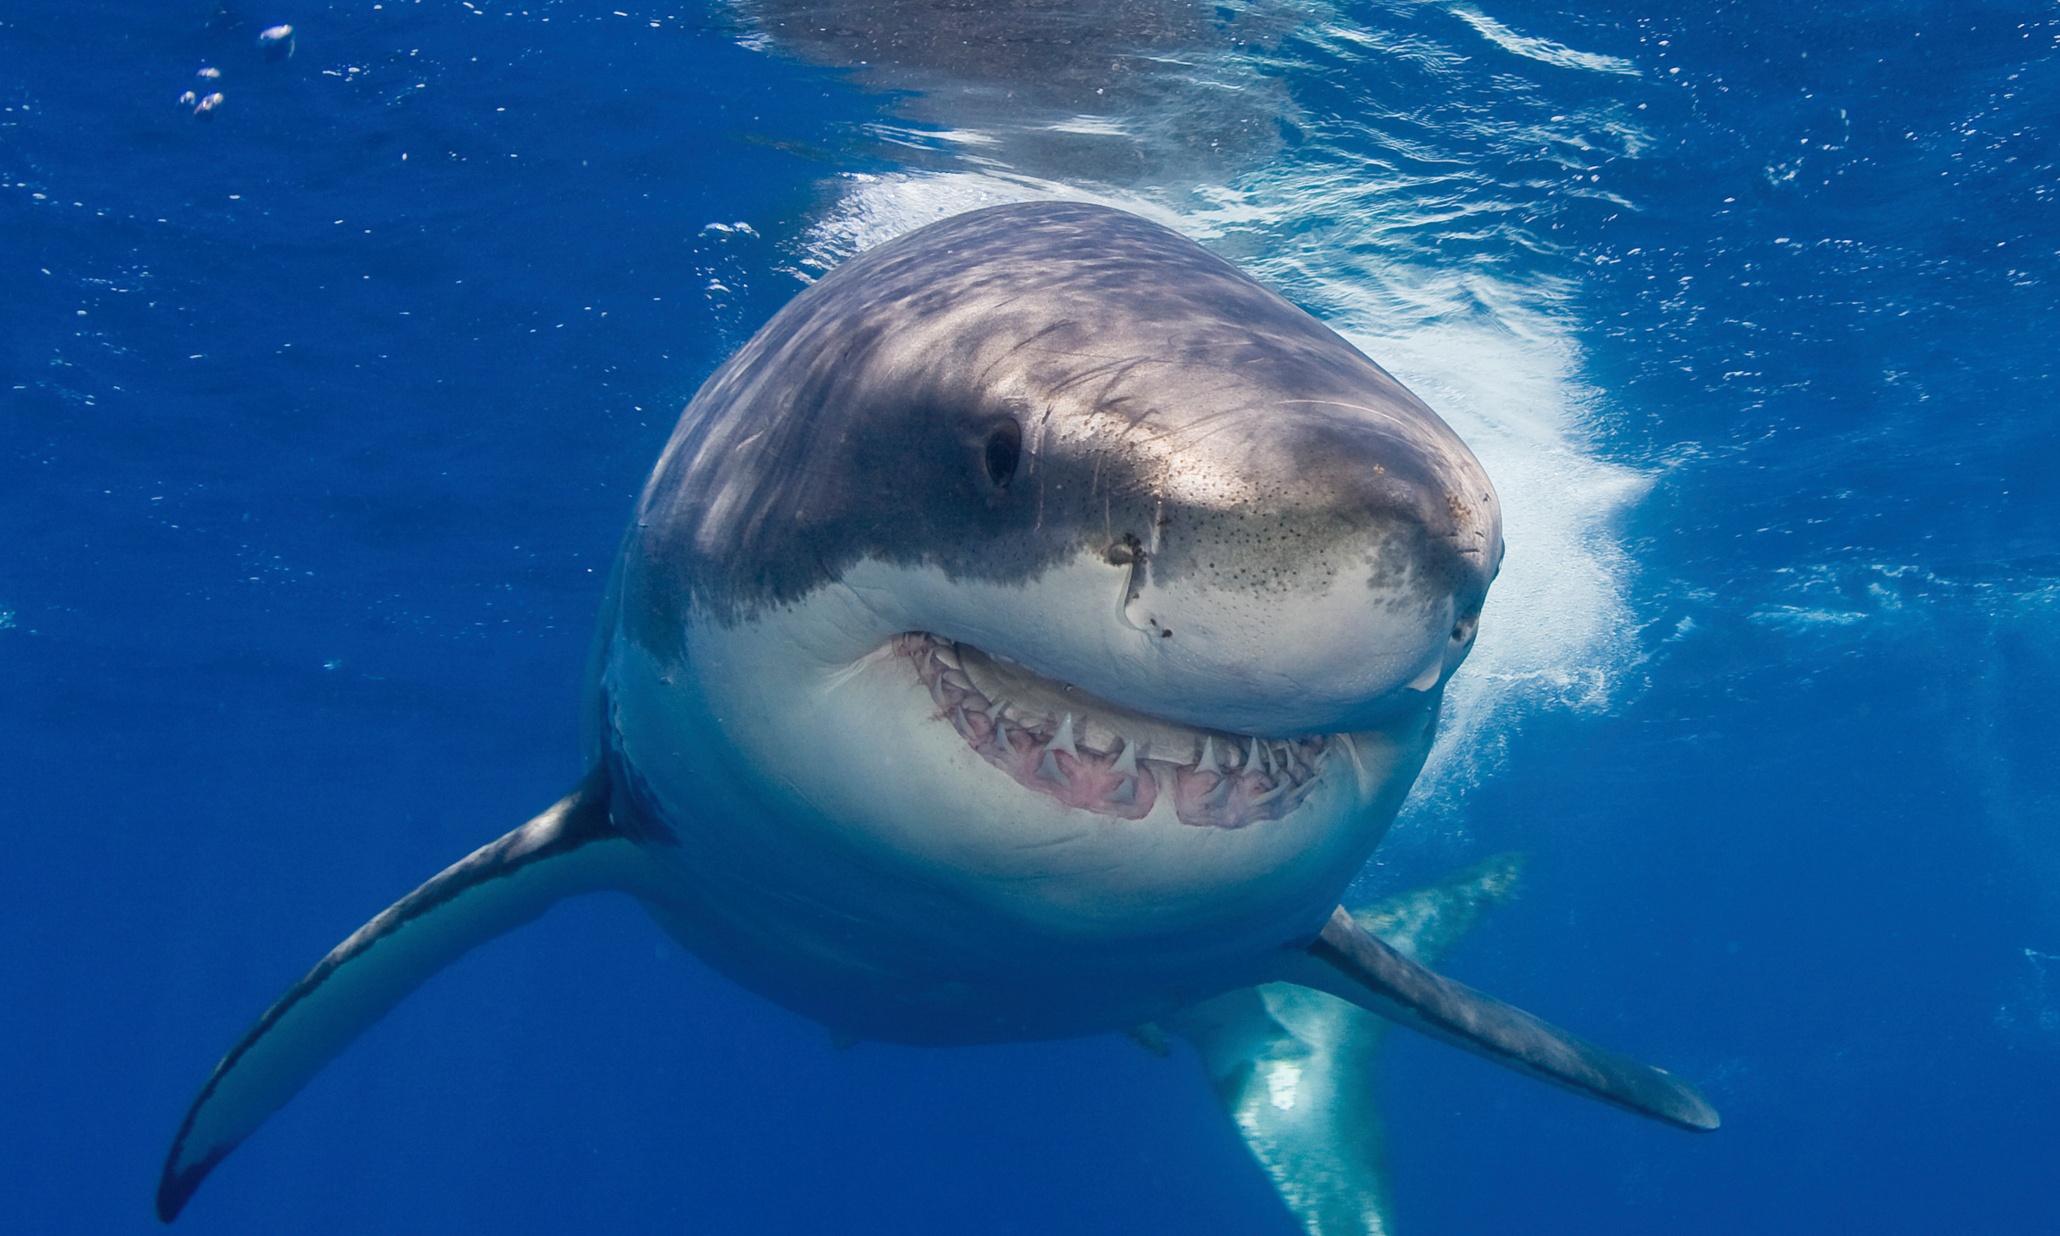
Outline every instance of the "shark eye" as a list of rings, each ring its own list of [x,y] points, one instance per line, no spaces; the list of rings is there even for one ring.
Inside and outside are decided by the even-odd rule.
[[[992,482],[998,487],[1005,487],[1016,472],[1021,456],[1021,428],[1014,419],[1007,419],[998,423],[989,434],[984,447],[983,458],[985,469]]]

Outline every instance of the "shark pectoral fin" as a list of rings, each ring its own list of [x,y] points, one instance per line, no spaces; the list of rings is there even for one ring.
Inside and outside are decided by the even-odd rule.
[[[1692,1085],[1667,1073],[1578,1038],[1523,1011],[1439,975],[1402,955],[1366,930],[1344,909],[1337,909],[1315,942],[1291,966],[1284,979],[1333,994],[1398,1023],[1540,1079],[1684,1129],[1707,1131],[1718,1127],[1719,1117]]]
[[[569,795],[535,818],[440,873],[359,929],[284,993],[224,1056],[192,1105],[170,1148],[156,1196],[157,1214],[165,1223],[173,1220],[213,1167],[360,1034],[430,976],[468,950],[536,917],[566,895],[612,888],[634,888],[645,861],[636,844],[610,821],[607,774],[597,768]]]

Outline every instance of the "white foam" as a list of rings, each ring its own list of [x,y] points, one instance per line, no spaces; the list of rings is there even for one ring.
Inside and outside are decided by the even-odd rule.
[[[1130,128],[1116,117],[1083,114],[1068,117],[1047,126],[1049,131],[1079,135],[1121,137],[1130,135]]]
[[[1634,76],[1638,75],[1638,68],[1629,61],[1604,54],[1584,52],[1550,40],[1522,35],[1470,5],[1454,5],[1450,11],[1492,43],[1514,54],[1559,67]]]
[[[1579,355],[1563,323],[1540,311],[1537,331],[1501,338],[1493,324],[1421,329],[1375,338],[1347,334],[1441,412],[1480,458],[1503,501],[1507,552],[1483,614],[1475,648],[1448,688],[1445,721],[1420,785],[1418,805],[1442,808],[1496,769],[1521,718],[1537,709],[1605,710],[1616,702],[1640,652],[1629,596],[1633,567],[1617,525],[1651,485],[1650,476],[1597,455],[1588,410],[1591,393],[1578,378]]]
[[[804,236],[803,266],[823,272],[853,255],[906,232],[964,212],[988,206],[1035,200],[1081,200],[1137,208],[1128,202],[1118,202],[1083,189],[996,174],[970,172],[846,174],[841,178],[846,190]],[[1163,213],[1153,216],[1163,223],[1171,223]]]

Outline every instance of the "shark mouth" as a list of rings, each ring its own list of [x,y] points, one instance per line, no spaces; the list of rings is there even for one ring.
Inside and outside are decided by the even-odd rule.
[[[1335,741],[1348,737],[1317,736],[1278,740],[1191,728],[1128,710],[965,645],[920,632],[896,636],[891,651],[908,659],[939,711],[975,752],[1023,786],[1079,810],[1131,820],[1143,819],[1169,793],[1179,821],[1190,826],[1236,829],[1292,813],[1314,787]]]

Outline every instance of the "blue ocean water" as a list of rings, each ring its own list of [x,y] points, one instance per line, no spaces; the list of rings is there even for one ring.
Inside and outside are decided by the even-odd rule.
[[[290,980],[393,897],[549,802],[579,775],[576,702],[591,618],[629,503],[686,397],[805,280],[861,246],[972,204],[1043,195],[1115,201],[1184,229],[1333,323],[1443,410],[1480,453],[1508,503],[1510,555],[1421,793],[1363,883],[1392,892],[1503,849],[1531,855],[1525,888],[1449,964],[1462,979],[1701,1081],[1727,1124],[1693,1138],[1528,1083],[1437,1045],[1396,1036],[1383,1062],[1401,1232],[2051,1231],[2060,1075],[2059,515],[2054,434],[2060,16],[2047,4],[1377,3],[1217,11],[1239,38],[1188,74],[1085,113],[1058,80],[1015,130],[946,91],[842,72],[733,7],[198,1],[161,6],[12,3],[0,25],[0,754],[11,855],[0,867],[0,1225],[11,1231],[144,1231],[163,1148],[212,1061]],[[950,1051],[830,1047],[825,1033],[706,972],[623,900],[587,898],[475,953],[401,1005],[224,1165],[180,1223],[197,1231],[1295,1231],[1188,1059],[1156,1060],[1121,1038]],[[267,61],[256,32],[291,21],[295,55]],[[222,90],[210,121],[178,99]]]

